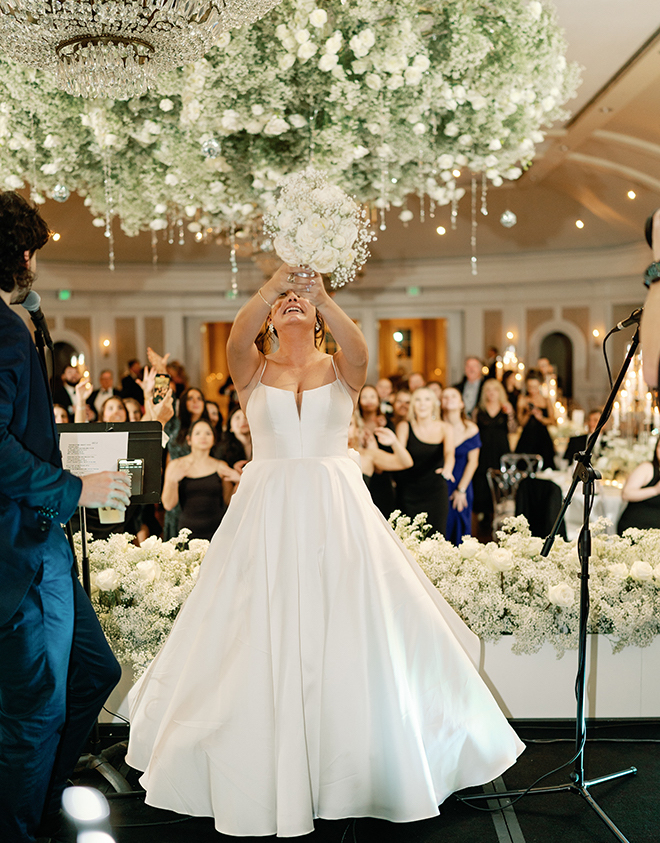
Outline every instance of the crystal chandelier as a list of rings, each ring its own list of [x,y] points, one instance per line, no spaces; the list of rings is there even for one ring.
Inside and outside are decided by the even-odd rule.
[[[223,31],[253,23],[282,0],[0,0],[0,47],[7,56],[20,63],[55,72],[59,88],[71,95],[91,98],[126,99],[142,95],[152,86],[158,74],[194,61],[204,55]]]

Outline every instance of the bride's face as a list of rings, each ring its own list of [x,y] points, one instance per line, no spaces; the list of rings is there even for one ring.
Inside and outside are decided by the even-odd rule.
[[[273,306],[271,312],[271,320],[277,332],[288,327],[295,327],[307,324],[313,332],[316,316],[316,311],[313,305],[307,300],[298,296],[292,290],[280,295]]]

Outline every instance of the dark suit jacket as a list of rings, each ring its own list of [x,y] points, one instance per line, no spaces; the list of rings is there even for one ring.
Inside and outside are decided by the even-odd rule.
[[[86,403],[88,405],[96,412],[95,402],[100,390],[101,389],[93,390],[89,397],[87,398]],[[112,392],[114,396],[120,396],[120,390],[113,388]]]
[[[122,387],[120,392],[121,398],[126,398],[130,397],[135,399],[142,405],[144,405],[144,394],[142,389],[136,382],[131,375],[127,375],[122,380]]]
[[[467,381],[467,377],[465,375],[460,382],[451,385],[456,389],[463,395],[463,390],[465,385]],[[475,403],[475,410],[478,405],[481,397],[482,388],[485,381],[485,378],[482,377],[479,381],[479,385],[476,402]]]
[[[12,617],[25,595],[40,566],[64,555],[73,562],[70,549],[60,523],[68,521],[77,506],[82,485],[80,480],[62,469],[49,389],[43,365],[24,322],[0,299],[0,468],[3,476],[0,492],[0,626]]]
[[[563,458],[568,461],[569,467],[573,460],[574,455],[581,451],[584,451],[586,447],[588,438],[587,434],[575,436],[570,438]]]

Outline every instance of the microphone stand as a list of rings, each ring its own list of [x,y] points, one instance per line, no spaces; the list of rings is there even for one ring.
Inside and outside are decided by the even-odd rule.
[[[35,345],[43,363],[47,380],[48,378],[48,364],[45,349],[48,348],[50,353],[51,367],[50,385],[51,387],[51,396],[54,392],[55,386],[54,345],[50,336],[45,334],[41,328],[35,325],[34,334]]]
[[[630,348],[615,382],[594,432],[590,435],[585,450],[576,455],[576,464],[572,482],[550,534],[545,541],[541,555],[548,556],[579,482],[583,483],[584,506],[583,511],[583,524],[578,540],[578,554],[580,562],[580,602],[578,644],[578,667],[575,688],[577,709],[576,716],[575,765],[569,782],[553,786],[537,787],[526,790],[497,791],[497,798],[521,796],[527,794],[546,794],[568,792],[581,796],[603,821],[618,840],[625,843],[629,841],[592,797],[589,790],[593,786],[625,776],[637,774],[637,769],[633,767],[589,780],[585,780],[584,763],[584,754],[586,742],[586,705],[587,632],[589,612],[589,560],[591,552],[591,534],[589,518],[595,492],[595,481],[602,477],[591,465],[591,456],[600,432],[609,419],[615,399],[639,344],[639,326],[631,343]],[[460,797],[463,802],[493,798],[493,793]]]

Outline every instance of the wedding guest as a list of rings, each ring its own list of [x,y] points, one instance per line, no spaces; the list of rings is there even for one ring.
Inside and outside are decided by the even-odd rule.
[[[660,384],[659,370],[660,366],[660,332],[657,327],[660,323],[660,285],[657,280],[660,275],[660,209],[657,209],[647,221],[645,231],[647,243],[652,250],[653,263],[648,267],[645,273],[644,282],[648,289],[641,322],[640,332],[643,354],[643,372],[646,383],[651,387],[658,388]]]
[[[114,387],[114,376],[111,370],[105,368],[99,375],[99,388],[92,390],[86,402],[93,408],[97,417],[100,415],[101,408],[105,400],[115,395],[119,395],[120,391]]]
[[[390,421],[393,428],[396,429],[397,424],[402,421],[407,420],[410,408],[411,394],[407,389],[399,389],[395,394],[392,404],[393,408],[393,412]]]
[[[348,431],[348,446],[359,454],[363,478],[369,488],[375,471],[397,471],[412,467],[413,463],[412,457],[400,443],[394,431],[387,427],[376,428],[371,434],[367,429],[359,412],[354,412],[351,418]],[[388,446],[392,453],[380,449],[380,445]]]
[[[484,364],[488,369],[488,373],[486,377],[494,379],[497,378],[497,363],[500,358],[498,348],[492,345],[488,347]]]
[[[502,385],[506,393],[506,399],[513,408],[517,408],[518,399],[521,393],[521,390],[517,388],[516,373],[512,370],[506,370],[502,377]]]
[[[416,389],[422,388],[426,386],[426,380],[423,374],[419,372],[412,372],[407,379],[407,387],[412,395]]]
[[[442,384],[438,381],[429,381],[426,386],[435,394],[438,401],[441,401],[443,388]]]
[[[193,423],[202,418],[208,420],[205,398],[200,389],[190,386],[182,395],[178,403],[177,414],[165,427],[165,432],[170,437],[167,446],[169,461],[190,454],[190,448],[187,438]],[[163,540],[167,540],[177,535],[180,511],[176,505],[175,507],[166,512],[164,521]]]
[[[219,439],[219,434],[222,430],[222,419],[219,406],[217,402],[207,400],[205,403],[207,414],[216,434],[216,438]]]
[[[481,446],[478,463],[473,479],[474,497],[473,510],[478,516],[475,525],[475,532],[481,539],[490,540],[493,509],[492,495],[487,480],[487,468],[499,469],[502,455],[510,452],[509,434],[516,432],[518,426],[513,407],[509,401],[503,385],[497,379],[487,379],[483,385],[481,398],[474,417],[481,439]]]
[[[370,384],[365,384],[359,393],[357,408],[366,429],[369,433],[374,434],[376,429],[386,426],[387,422],[386,416],[381,412],[379,395],[375,387]],[[374,502],[386,519],[395,510],[395,496],[392,476],[389,471],[376,468],[369,487]],[[388,446],[377,444],[386,451],[390,452]]]
[[[179,360],[173,360],[166,363],[165,372],[170,375],[173,392],[176,402],[180,399],[182,394],[188,389],[189,385],[188,376],[184,366]]]
[[[442,394],[441,404],[443,421],[451,426],[455,457],[455,464],[453,470],[453,478],[447,481],[450,506],[448,512],[447,525],[445,537],[458,547],[464,536],[470,536],[472,532],[473,489],[472,480],[478,465],[481,442],[479,430],[476,424],[468,419],[465,413],[465,406],[460,392],[454,388],[446,388]]]
[[[2,588],[0,592],[0,839],[5,843],[32,843],[37,837],[62,840],[61,797],[104,702],[120,678],[121,670],[105,639],[95,613],[76,575],[73,555],[60,524],[66,523],[79,505],[89,509],[105,506],[122,510],[130,503],[127,478],[116,470],[77,477],[63,470],[46,374],[31,336],[21,318],[9,306],[23,303],[35,279],[35,254],[49,239],[48,227],[35,208],[13,190],[0,193],[0,462],[3,482],[0,494],[0,558],[2,562]]]
[[[587,418],[587,433],[570,437],[564,454],[564,458],[570,466],[573,461],[575,454],[582,451],[586,448],[588,437],[595,431],[602,412],[600,409],[591,409]]]
[[[376,384],[376,390],[378,393],[380,401],[380,410],[382,414],[389,418],[393,411],[392,403],[393,397],[393,388],[392,381],[388,378],[380,378]]]
[[[67,412],[65,408],[58,404],[53,404],[53,411],[54,417],[56,424],[65,423],[69,423],[69,417]]]
[[[547,469],[555,469],[555,464],[554,460],[555,454],[553,442],[547,427],[555,423],[554,407],[552,401],[541,393],[541,375],[534,370],[529,370],[525,379],[525,394],[519,397],[517,409],[518,422],[522,428],[522,432],[516,448],[516,453],[539,454],[543,460],[543,467]]]
[[[461,394],[465,407],[466,415],[471,416],[479,401],[484,380],[481,361],[474,356],[466,357],[464,368],[464,376],[461,381],[453,385]]]
[[[643,529],[660,529],[660,437],[656,443],[652,460],[641,463],[629,475],[622,490],[622,498],[627,504],[619,520],[617,527],[618,534],[622,535],[625,530],[632,527]]]
[[[211,454],[218,459],[222,460],[241,474],[244,468],[252,458],[252,443],[248,419],[239,405],[229,417],[227,428],[222,434],[219,442]],[[223,481],[223,495],[227,504],[238,488],[238,484],[230,481]]]
[[[69,415],[69,420],[73,422],[75,411],[75,388],[82,377],[77,367],[70,365],[66,366],[61,376],[60,382],[55,388],[53,395],[53,402],[64,407]]]
[[[218,527],[226,509],[223,493],[223,481],[238,483],[240,475],[225,462],[211,457],[211,451],[215,444],[215,431],[209,420],[201,418],[191,425],[187,438],[190,454],[169,461],[166,469],[161,499],[164,509],[171,512],[178,505],[179,512],[177,527],[177,534],[183,527],[191,530],[190,539],[211,539]]]
[[[120,393],[122,398],[131,397],[136,399],[142,407],[144,404],[144,394],[142,389],[137,382],[142,376],[142,365],[138,359],[130,359],[127,364],[127,371],[122,380],[122,385]]]
[[[128,416],[128,422],[134,422],[141,421],[143,417],[142,407],[136,399],[130,397],[123,400]]]
[[[413,393],[407,422],[402,420],[397,426],[396,433],[402,445],[412,456],[414,466],[404,471],[398,472],[396,476],[396,507],[411,518],[426,512],[428,524],[432,527],[431,534],[438,533],[445,535],[449,503],[447,481],[452,480],[455,459],[452,427],[441,420],[440,405],[434,393],[427,388],[420,388]]]

